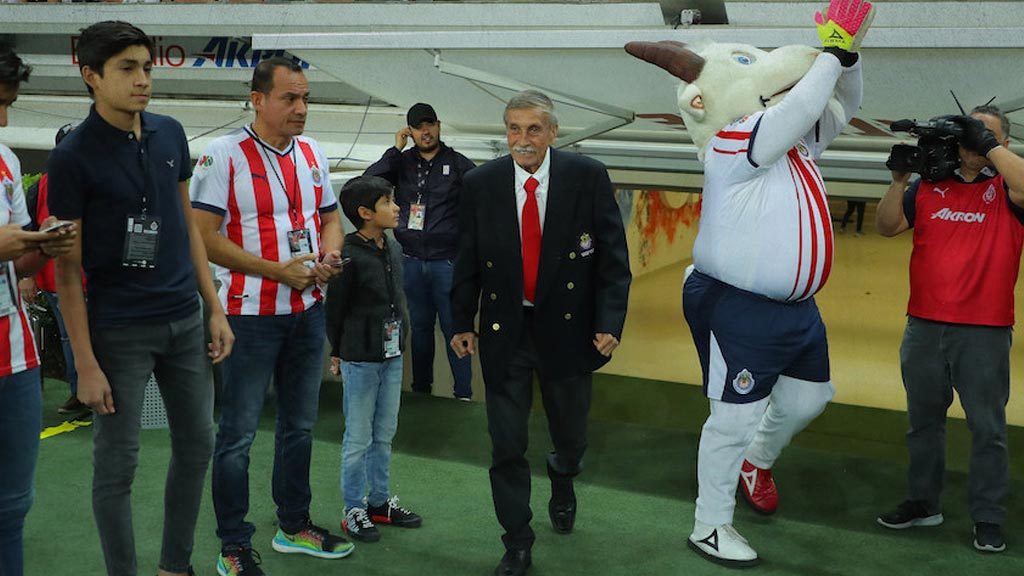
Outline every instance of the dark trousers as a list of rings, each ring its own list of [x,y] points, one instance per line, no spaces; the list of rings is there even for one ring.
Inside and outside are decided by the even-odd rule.
[[[492,442],[491,488],[497,519],[505,531],[502,539],[507,549],[529,549],[536,538],[529,524],[532,517],[530,506],[531,483],[529,464],[525,457],[528,444],[528,423],[533,393],[533,374],[538,372],[542,398],[549,425],[549,431],[554,449],[547,458],[549,474],[554,479],[570,479],[579,473],[586,446],[586,427],[591,398],[592,374],[556,380],[546,379],[540,369],[540,363],[535,344],[532,314],[528,313],[524,329],[516,348],[505,381],[485,382],[488,426]]]
[[[1005,503],[1009,481],[1007,434],[1005,409],[1010,393],[1010,355],[1012,328],[953,324],[932,321],[909,316],[900,352],[910,428],[907,433],[907,443],[910,459],[908,497],[914,500],[924,500],[930,512],[939,512],[945,472],[945,427],[947,410],[952,402],[955,388],[965,413],[972,438],[969,473],[970,514],[973,521],[1002,524],[1007,516]]]

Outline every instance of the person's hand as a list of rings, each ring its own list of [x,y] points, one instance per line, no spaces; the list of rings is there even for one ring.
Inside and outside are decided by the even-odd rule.
[[[1001,145],[996,138],[992,131],[988,129],[982,121],[969,116],[955,116],[950,118],[951,121],[961,126],[963,130],[963,135],[960,139],[960,143],[963,147],[980,155],[986,157],[994,149]]]
[[[606,357],[610,357],[612,353],[619,345],[619,340],[613,335],[606,333],[597,333],[593,342],[599,353]]]
[[[18,282],[18,289],[22,300],[28,303],[34,303],[38,293],[37,287],[33,277],[27,277],[29,278],[24,278]]]
[[[395,146],[399,151],[403,151],[408,142],[408,138],[412,136],[412,132],[410,127],[404,127],[396,132],[395,137]]]
[[[449,345],[460,359],[475,353],[475,336],[474,332],[463,332],[454,335]]]
[[[52,258],[67,254],[73,247],[78,234],[77,227],[73,224],[63,227],[58,230],[45,234],[40,241],[40,249],[47,256]],[[57,218],[51,215],[44,220],[40,225],[40,229],[42,230],[60,221]]]
[[[209,328],[211,336],[211,341],[208,345],[208,355],[211,359],[213,364],[218,364],[229,356],[232,350],[235,337],[224,313],[219,311],[211,314],[209,321]]]
[[[314,268],[317,278],[317,283],[322,286],[326,285],[333,278],[342,272],[343,266],[340,251],[334,250],[324,254]]]
[[[279,269],[277,275],[276,280],[298,290],[304,290],[315,283],[318,277],[314,269],[306,266],[305,263],[315,260],[317,256],[311,253],[294,257],[287,261],[278,263]]]
[[[874,16],[874,8],[871,2],[859,0],[830,0],[826,15],[816,11],[815,21],[822,44],[825,49],[835,48],[845,52],[853,53],[858,52],[863,38],[870,27]]]
[[[0,226],[0,261],[9,261],[14,260],[29,252],[39,248],[39,239],[46,236],[37,232],[29,232],[24,230],[20,225],[14,224]]]
[[[78,382],[77,397],[83,403],[89,406],[99,415],[108,415],[116,412],[109,383],[105,375],[100,368],[97,366],[92,368],[78,371]]]
[[[331,374],[339,377],[341,373],[340,368],[341,359],[335,356],[331,356],[330,359],[331,364],[330,365],[329,370]]]
[[[905,185],[908,183],[911,177],[912,173],[908,172],[895,171],[891,171],[892,178],[893,182]]]

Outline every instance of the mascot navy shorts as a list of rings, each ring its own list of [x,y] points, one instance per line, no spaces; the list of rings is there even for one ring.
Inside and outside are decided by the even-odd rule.
[[[813,298],[797,302],[781,302],[731,286],[695,270],[683,284],[683,311],[693,337],[702,367],[704,392],[709,398],[731,403],[747,403],[760,400],[768,396],[780,375],[813,382],[826,382],[831,379],[825,328]]]

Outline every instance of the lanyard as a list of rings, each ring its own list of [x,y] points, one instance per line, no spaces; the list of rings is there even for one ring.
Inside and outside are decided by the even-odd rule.
[[[264,142],[253,130],[249,130],[259,145],[264,158],[269,165],[283,191],[288,202],[289,213],[293,228],[298,228],[297,198],[299,191],[297,175],[298,170],[296,162],[295,144],[293,139],[291,150],[289,154],[291,158],[293,167],[292,189],[290,193],[281,176],[277,169],[277,163],[272,160],[267,151],[269,147],[275,154],[275,156],[280,156],[277,151]]]

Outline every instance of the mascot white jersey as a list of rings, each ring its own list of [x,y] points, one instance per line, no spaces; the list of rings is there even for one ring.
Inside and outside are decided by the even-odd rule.
[[[684,312],[700,357],[711,414],[703,427],[698,455],[698,492],[694,528],[687,545],[708,560],[731,566],[747,566],[759,563],[758,554],[732,525],[737,481],[746,500],[758,511],[769,515],[777,509],[778,498],[771,467],[793,436],[819,415],[833,395],[824,326],[812,296],[826,284],[832,265],[833,239],[825,186],[815,161],[854,115],[860,104],[862,87],[859,45],[873,18],[873,5],[862,0],[832,0],[826,15],[815,15],[824,51],[805,46],[786,46],[770,52],[742,44],[710,44],[694,52],[679,43],[629,43],[626,52],[659,66],[682,80],[677,93],[679,108],[704,164],[705,177],[700,227],[693,251],[694,266],[684,283]]]

